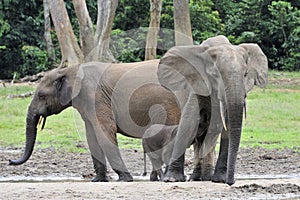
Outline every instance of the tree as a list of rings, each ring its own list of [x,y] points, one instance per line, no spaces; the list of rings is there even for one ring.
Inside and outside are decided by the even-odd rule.
[[[193,43],[192,33],[191,28],[190,14],[189,9],[189,0],[175,0],[173,1],[174,5],[174,18],[175,38],[175,43],[177,46],[186,45],[192,45]]]
[[[76,15],[78,20],[80,32],[80,47],[77,41],[77,39],[75,35],[63,0],[48,0],[52,19],[56,32],[60,46],[62,57],[60,66],[67,66],[84,62],[85,61],[99,61],[110,62],[115,60],[109,49],[109,43],[113,20],[118,3],[118,0],[98,0],[97,6],[98,8],[96,29],[94,32],[92,21],[89,15],[85,0],[73,0]]]
[[[48,0],[51,15],[52,19],[60,46],[61,53],[62,55],[61,62],[60,66],[63,67],[76,64],[84,62],[83,61],[83,54],[77,42],[77,40],[72,28],[72,26],[63,0]]]
[[[52,64],[55,62],[56,58],[55,54],[55,50],[53,46],[51,35],[51,26],[50,11],[49,6],[47,0],[43,0],[44,10],[44,36],[46,45],[46,49],[49,62]]]
[[[150,14],[151,12],[149,28],[147,36],[146,45],[145,56],[145,60],[155,59],[156,58],[157,40],[158,35],[160,26],[160,20],[162,5],[162,0],[150,0]]]

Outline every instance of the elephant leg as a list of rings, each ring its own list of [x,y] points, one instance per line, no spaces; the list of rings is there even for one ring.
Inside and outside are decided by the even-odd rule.
[[[202,180],[201,177],[202,174],[201,161],[199,154],[201,144],[200,143],[198,140],[196,140],[193,145],[194,151],[194,167],[193,172],[189,178],[189,181],[200,181]]]
[[[87,140],[91,154],[95,171],[96,175],[96,177],[92,179],[92,182],[108,182],[107,172],[105,155],[104,155],[103,151],[98,143],[93,129],[91,125],[88,121],[86,121],[85,126],[86,126],[86,130]]]
[[[229,136],[228,131],[222,130],[221,136],[220,149],[218,159],[216,165],[214,174],[212,178],[212,180],[213,182],[224,183],[226,182],[227,164],[228,157],[229,141]]]
[[[108,143],[104,145],[104,149],[106,149],[105,154],[113,170],[117,173],[119,177],[119,181],[123,181],[128,182],[133,181],[133,178],[127,169],[121,157],[121,155],[118,147],[117,144],[115,144],[108,142]]]
[[[97,141],[103,150],[104,153],[113,170],[117,173],[119,177],[119,181],[124,181],[126,182],[133,181],[133,177],[131,175],[128,171],[122,159],[118,145],[116,136],[117,128],[112,112],[110,108],[104,104],[102,104],[102,106],[97,107],[100,112],[97,112],[97,121],[94,125],[94,127],[96,134]]]
[[[212,177],[214,170],[214,164],[215,152],[214,147],[204,158],[200,158],[199,153],[201,145],[200,143],[196,141],[194,144],[194,167],[193,172],[190,177],[189,180],[192,181],[210,181]]]
[[[161,154],[161,150],[158,150],[154,152],[149,152],[148,155],[150,159],[152,166],[152,171],[150,175],[150,181],[158,181],[162,179],[162,171],[161,167],[163,163],[162,161]]]
[[[208,154],[207,156],[206,156],[202,159],[201,172],[202,175],[201,176],[202,181],[211,181],[214,171],[214,166],[215,160],[214,162],[215,156],[215,148],[213,148]]]
[[[174,148],[172,154],[169,164],[168,170],[164,179],[165,183],[166,182],[185,181],[184,170],[184,155],[186,148],[190,146],[196,136],[200,118],[199,105],[197,95],[194,94],[190,95],[188,100],[184,107],[181,117],[180,122],[178,129],[178,132],[175,138]]]
[[[94,168],[96,173],[96,177],[92,179],[92,182],[108,182],[107,171],[106,164],[104,164],[99,161],[92,155],[93,165],[94,163]]]

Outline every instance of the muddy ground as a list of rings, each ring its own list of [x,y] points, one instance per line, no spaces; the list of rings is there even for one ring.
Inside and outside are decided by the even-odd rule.
[[[119,182],[115,181],[116,175],[109,167],[109,175],[112,180],[108,183],[92,183],[88,180],[93,177],[94,173],[91,159],[88,153],[69,153],[59,152],[52,149],[35,150],[32,156],[28,162],[20,166],[8,166],[8,159],[17,158],[21,153],[21,149],[0,149],[0,190],[0,199],[114,199],[177,199],[192,199],[196,198],[213,199],[300,199],[300,153],[299,149],[269,150],[258,148],[252,149],[241,149],[238,156],[236,172],[237,181],[234,185],[230,187],[224,184],[219,184],[207,182],[162,183],[164,182],[154,183],[148,181],[149,176],[142,178],[143,168],[143,153],[139,150],[131,149],[121,150],[125,163],[135,179],[134,182],[129,183]],[[185,172],[187,176],[192,173],[192,150],[188,149],[187,151]],[[151,168],[149,160],[147,160],[148,175]],[[16,181],[8,181],[13,179]]]

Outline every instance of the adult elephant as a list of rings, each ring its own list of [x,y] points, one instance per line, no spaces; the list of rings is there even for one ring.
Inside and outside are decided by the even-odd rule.
[[[267,83],[267,74],[268,66],[266,57],[257,44],[250,44],[232,45],[225,36],[219,36],[209,39],[198,46],[189,46],[175,47],[169,50],[160,61],[158,69],[158,76],[160,84],[172,91],[178,91],[187,90],[189,94],[187,102],[183,108],[180,122],[175,140],[174,148],[167,173],[164,180],[167,181],[183,181],[181,165],[178,165],[178,160],[190,143],[196,136],[199,122],[201,99],[204,95],[210,97],[211,104],[210,108],[211,112],[210,124],[205,138],[202,145],[197,147],[199,147],[198,156],[201,158],[206,156],[215,146],[219,133],[222,133],[221,138],[220,151],[212,180],[215,182],[223,182],[231,185],[235,183],[234,174],[242,127],[243,111],[247,94],[254,86],[264,87]]]
[[[32,154],[36,139],[37,129],[40,119],[44,118],[42,127],[43,129],[47,117],[56,114],[71,106],[77,109],[85,123],[87,139],[95,170],[96,176],[92,181],[108,181],[106,174],[106,157],[114,170],[119,176],[119,180],[126,181],[132,181],[132,177],[128,171],[121,157],[117,143],[116,132],[135,138],[142,138],[144,131],[153,124],[175,125],[179,123],[181,108],[185,101],[185,95],[176,95],[163,87],[159,84],[157,76],[157,69],[159,60],[124,64],[112,64],[96,62],[92,62],[62,69],[56,69],[49,72],[41,81],[36,90],[27,112],[26,125],[26,143],[24,153],[22,157],[16,160],[9,160],[10,165],[17,165],[22,164],[28,160]]]

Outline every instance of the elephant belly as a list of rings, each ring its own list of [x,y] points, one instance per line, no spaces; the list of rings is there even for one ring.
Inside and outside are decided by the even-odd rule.
[[[162,87],[158,84],[154,83],[149,83],[135,89],[131,94],[127,102],[129,103],[125,102],[121,105],[115,106],[114,111],[119,132],[125,135],[138,138],[142,137],[146,129],[153,124],[157,124],[174,125],[178,124],[180,119],[180,108],[175,95],[171,92]]]

